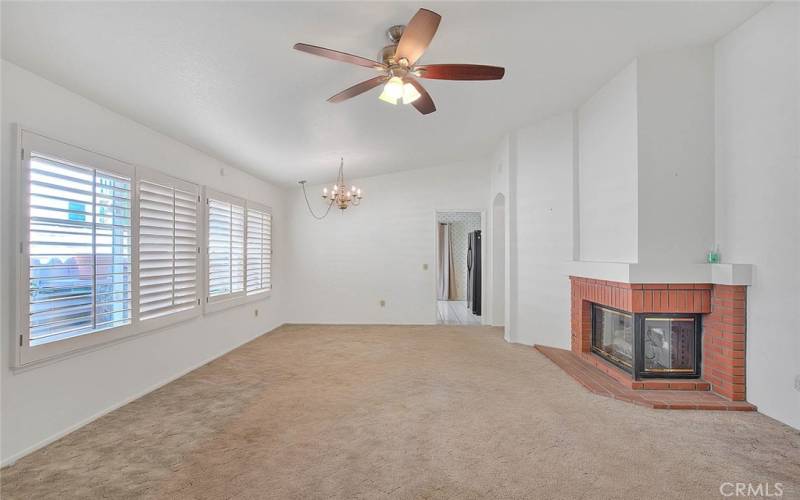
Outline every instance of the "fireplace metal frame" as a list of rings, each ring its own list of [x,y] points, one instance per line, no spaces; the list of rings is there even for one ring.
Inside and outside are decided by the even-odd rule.
[[[617,367],[631,374],[634,380],[654,378],[675,379],[696,379],[701,377],[702,347],[702,315],[691,313],[633,313],[591,302],[591,351],[595,354]],[[693,320],[695,328],[694,369],[683,372],[673,371],[644,371],[644,340],[643,335],[644,323],[647,318],[684,318]],[[595,347],[596,325],[598,319],[597,308],[609,310],[632,317],[634,342],[633,351],[633,364],[629,366]]]
[[[700,377],[701,366],[702,336],[702,320],[700,314],[687,313],[638,313],[634,315],[635,326],[634,329],[634,340],[635,344],[634,349],[634,375],[636,380],[643,378],[695,379]],[[682,371],[645,371],[644,366],[644,333],[645,320],[649,318],[671,318],[690,319],[694,320],[695,333],[694,338],[694,369]]]

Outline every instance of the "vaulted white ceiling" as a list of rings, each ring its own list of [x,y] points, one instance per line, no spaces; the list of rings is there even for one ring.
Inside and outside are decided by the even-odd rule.
[[[142,3],[2,3],[2,56],[75,92],[242,169],[275,182],[325,181],[334,176],[340,155],[345,157],[349,176],[361,176],[434,165],[487,154],[505,132],[559,111],[574,108],[640,52],[713,42],[756,12],[762,3],[503,3],[495,2],[473,3]],[[369,69],[336,62],[293,51],[292,44],[300,41],[374,58],[386,42],[384,31],[389,25],[405,23],[419,7],[430,8],[443,16],[437,36],[420,62],[493,64],[506,67],[506,78],[498,82],[424,81],[439,111],[423,117],[409,106],[394,107],[377,100],[378,88],[342,104],[328,104],[324,99],[375,74]]]

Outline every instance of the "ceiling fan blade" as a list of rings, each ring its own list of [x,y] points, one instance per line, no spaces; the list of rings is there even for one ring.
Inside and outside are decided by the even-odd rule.
[[[358,65],[371,68],[382,69],[386,68],[382,63],[354,55],[334,50],[303,43],[296,43],[293,48],[300,51],[319,56],[339,61]]]
[[[385,75],[381,75],[359,83],[327,99],[328,102],[335,103],[341,102],[361,94],[384,83],[389,77]]]
[[[415,71],[419,70],[419,77],[429,79],[454,80],[498,80],[503,78],[505,72],[504,68],[500,67],[483,65],[459,64],[435,64],[433,65],[424,65],[415,67]]]
[[[399,41],[395,54],[397,60],[403,58],[407,59],[409,65],[413,65],[425,51],[433,38],[438,28],[441,18],[439,14],[426,9],[419,9],[406,26]]]
[[[405,81],[414,86],[416,90],[420,93],[420,97],[411,103],[421,114],[426,115],[436,111],[435,105],[431,97],[425,88],[418,82],[414,79],[408,77]]]

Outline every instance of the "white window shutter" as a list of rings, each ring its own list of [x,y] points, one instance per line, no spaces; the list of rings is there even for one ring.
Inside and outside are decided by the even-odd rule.
[[[244,250],[245,236],[245,213],[244,204],[225,199],[221,196],[209,195],[207,200],[208,212],[208,300],[232,298],[244,293],[245,254]]]
[[[270,211],[266,209],[259,209],[248,206],[247,213],[247,294],[253,294],[271,290],[271,248],[272,216]]]
[[[199,291],[197,270],[198,258],[198,191],[188,186],[177,186],[164,177],[155,182],[145,178],[139,180],[139,320],[144,322],[199,307]]]

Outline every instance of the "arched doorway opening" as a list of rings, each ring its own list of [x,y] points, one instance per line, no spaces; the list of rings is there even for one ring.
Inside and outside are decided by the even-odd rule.
[[[506,326],[505,315],[505,303],[506,299],[505,294],[505,279],[506,239],[505,230],[506,232],[505,196],[499,192],[493,200],[492,209],[492,288],[491,294],[492,300],[492,324],[495,326]]]

